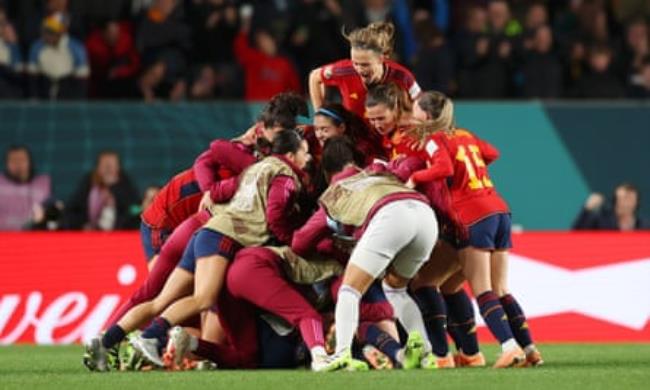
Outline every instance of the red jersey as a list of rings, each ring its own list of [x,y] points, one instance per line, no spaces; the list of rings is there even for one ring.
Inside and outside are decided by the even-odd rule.
[[[412,177],[415,182],[419,183],[451,176],[450,189],[453,207],[458,221],[465,225],[470,225],[492,214],[509,212],[508,205],[496,191],[488,172],[487,165],[499,158],[499,151],[493,146],[477,137],[467,130],[458,129],[451,133],[438,132],[431,136],[425,146],[424,150],[429,156],[429,168],[414,173]],[[450,174],[449,167],[450,163],[452,168]]]
[[[321,67],[321,79],[324,85],[337,87],[340,92],[342,98],[343,106],[360,117],[365,119],[365,102],[367,94],[367,88],[362,79],[355,70],[350,59],[335,62]],[[415,100],[421,92],[421,88],[417,83],[412,73],[407,69],[394,61],[386,60],[384,63],[384,73],[380,83],[394,83],[407,92],[411,100]]]
[[[197,212],[200,201],[203,195],[196,180],[192,169],[187,169],[173,177],[160,191],[154,198],[150,206],[145,209],[141,216],[144,223],[153,228],[161,229],[162,228],[172,230],[187,218]]]
[[[275,95],[279,93],[290,91],[301,92],[300,80],[296,69],[288,59],[282,56],[269,56],[258,50],[249,46],[247,34],[242,33],[237,36],[234,42],[233,50],[239,62],[244,69],[245,77],[245,99],[248,101],[258,101],[271,99]]]

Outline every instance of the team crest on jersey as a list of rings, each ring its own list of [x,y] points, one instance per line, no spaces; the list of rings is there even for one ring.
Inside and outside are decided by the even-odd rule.
[[[350,96],[351,99],[358,100],[359,98],[357,93],[351,93]]]
[[[324,68],[323,75],[326,79],[330,79],[332,75],[333,71],[333,67],[331,66],[327,66]]]

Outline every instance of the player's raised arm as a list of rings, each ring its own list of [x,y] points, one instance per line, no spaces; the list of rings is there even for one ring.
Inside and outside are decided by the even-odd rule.
[[[321,75],[321,66],[311,71],[309,78],[309,93],[312,105],[315,111],[319,109],[319,108],[323,106],[324,98],[325,93]]]

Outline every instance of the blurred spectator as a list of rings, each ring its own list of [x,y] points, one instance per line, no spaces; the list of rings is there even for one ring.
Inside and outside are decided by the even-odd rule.
[[[577,83],[572,95],[573,97],[598,99],[599,98],[618,98],[624,96],[624,89],[622,84],[611,69],[612,55],[611,49],[606,46],[596,46],[591,49],[588,59],[589,63],[589,70]]]
[[[127,22],[120,22],[113,20],[109,20],[102,27],[94,30],[89,36],[86,42],[91,69],[90,86],[90,95],[94,97],[115,98],[135,96],[135,77],[139,69],[139,55],[135,47],[131,25]]]
[[[136,39],[136,44],[141,56],[144,72],[139,81],[139,88],[146,101],[153,101],[157,97],[168,96],[173,100],[177,100],[183,97],[185,93],[185,85],[183,77],[188,65],[188,57],[191,46],[189,27],[181,20],[180,13],[174,11],[178,5],[177,0],[154,0],[139,24]]]
[[[239,30],[239,22],[238,11],[235,3],[231,0],[193,0],[190,12],[190,17],[192,29],[193,43],[192,58],[195,63],[204,64],[222,64],[234,62],[235,58],[233,52],[233,42]]]
[[[618,20],[622,22],[629,20],[636,17],[640,17],[650,19],[650,1],[646,0],[617,0],[611,2],[614,13]]]
[[[16,32],[8,19],[4,8],[0,6],[0,99],[13,99],[21,97],[20,84],[20,80],[23,69],[23,65]]]
[[[650,32],[647,23],[642,19],[637,19],[626,26],[625,46],[623,51],[622,68],[623,75],[626,79],[639,73],[643,61],[650,53]]]
[[[547,26],[541,26],[535,32],[531,48],[525,55],[523,70],[524,79],[523,96],[529,98],[557,98],[562,96],[562,68],[559,61],[552,51],[553,47],[553,38],[551,29]]]
[[[628,183],[624,183],[617,186],[610,204],[606,204],[604,196],[599,193],[594,193],[589,196],[582,210],[573,225],[573,229],[582,230],[617,230],[624,231],[644,229],[650,229],[650,223],[638,216],[639,196],[638,189],[633,185]]]
[[[193,44],[192,57],[193,65],[190,80],[191,84],[188,94],[191,99],[234,98],[241,98],[243,94],[243,77],[241,68],[236,64],[233,49],[233,42],[239,30],[239,16],[235,2],[231,0],[194,0],[190,9],[190,19],[192,28]]]
[[[395,52],[397,56],[395,60],[405,63],[410,63],[416,53],[416,41],[414,29],[412,23],[411,10],[408,1],[373,0],[342,0],[341,5],[343,10],[342,15],[342,19],[343,25],[348,31],[356,28],[363,27],[373,22],[387,21],[392,22],[395,26]]]
[[[247,15],[242,15],[242,29],[235,41],[234,49],[237,59],[244,69],[245,77],[245,100],[250,101],[267,100],[279,93],[289,91],[302,92],[297,72],[291,62],[285,57],[278,53],[278,46],[276,41],[269,31],[263,28],[258,28],[251,33],[254,43],[254,48],[249,45],[250,17]]]
[[[297,64],[301,80],[306,80],[310,71],[324,64],[331,62],[348,55],[348,49],[347,44],[341,33],[340,19],[343,12],[338,0],[326,0],[322,1],[308,0],[298,0],[292,11],[293,15],[288,37],[288,47]]]
[[[119,157],[116,152],[104,151],[99,154],[93,171],[85,175],[66,207],[64,218],[64,227],[69,229],[100,230],[130,229],[138,227],[138,215],[137,210],[140,203],[138,193],[127,174],[122,170]]]
[[[530,5],[527,10],[526,14],[525,25],[525,29],[529,31],[536,31],[537,29],[546,25],[549,23],[547,7],[541,2],[535,2]]]
[[[468,29],[470,33],[466,38],[460,53],[461,63],[464,69],[466,80],[459,80],[461,87],[460,94],[465,97],[480,98],[503,98],[508,96],[511,85],[510,76],[513,70],[513,39],[521,34],[522,27],[511,19],[508,3],[503,0],[494,0],[489,3],[487,16],[488,22],[487,33],[482,33],[485,15],[483,10],[479,8],[472,9],[468,15]]]
[[[19,230],[29,228],[34,224],[42,222],[45,216],[45,204],[51,194],[51,188],[50,177],[46,175],[36,175],[30,151],[26,146],[10,146],[5,153],[5,166],[4,171],[0,176],[0,230]]]
[[[77,6],[74,12],[71,8],[68,0],[46,0],[28,1],[23,0],[15,2],[18,14],[16,17],[21,22],[17,25],[20,31],[20,38],[22,41],[22,46],[25,51],[29,50],[30,45],[41,36],[43,20],[55,14],[62,14],[66,15],[67,25],[67,31],[70,35],[78,40],[83,41],[84,35],[84,20]],[[76,2],[78,6],[82,2]]]
[[[82,43],[67,34],[67,15],[58,13],[46,18],[43,22],[42,38],[36,41],[31,47],[29,57],[28,70],[30,81],[30,96],[39,98],[52,99],[80,99],[86,97],[87,80],[89,73],[86,50]]]
[[[632,98],[646,99],[650,99],[650,56],[648,56],[643,62],[639,73],[633,79],[629,91],[628,96]]]
[[[444,35],[434,26],[430,22],[425,20],[416,25],[416,29],[420,45],[413,68],[413,72],[420,87],[424,90],[436,90],[448,95],[453,87],[452,83],[454,74],[453,54],[447,45]]]

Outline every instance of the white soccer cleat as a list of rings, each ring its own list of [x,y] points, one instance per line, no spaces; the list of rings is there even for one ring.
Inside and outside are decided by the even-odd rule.
[[[158,340],[154,338],[144,338],[141,336],[137,336],[130,340],[130,342],[134,349],[138,351],[149,361],[155,365],[159,367],[164,367],[164,363],[159,353],[159,349]]]
[[[178,369],[184,369],[184,360],[186,356],[190,351],[191,337],[181,326],[176,326],[170,330],[170,336],[165,353],[164,352],[163,359],[164,364],[167,368]]]
[[[109,371],[108,362],[108,352],[103,346],[100,337],[93,337],[85,346],[85,352],[83,358],[83,364],[91,371],[95,371],[104,372]]]

